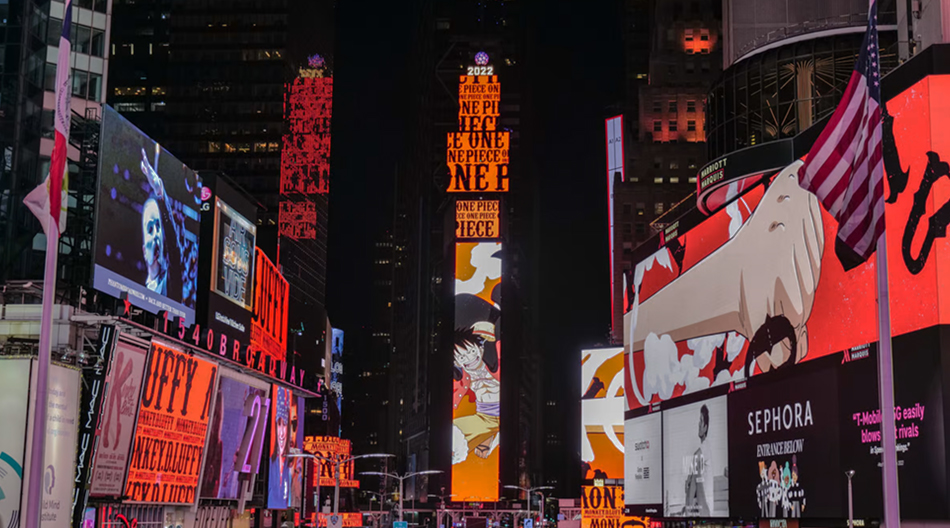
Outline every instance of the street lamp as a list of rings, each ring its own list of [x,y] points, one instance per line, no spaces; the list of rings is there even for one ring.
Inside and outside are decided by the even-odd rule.
[[[526,488],[519,486],[509,485],[505,485],[502,487],[509,489],[515,489],[523,491],[527,494],[529,517],[531,514],[530,502],[532,493],[537,492],[541,497],[541,503],[539,507],[540,518],[539,523],[543,525],[544,497],[540,490],[550,490],[555,488],[551,486],[541,486],[530,488]]]
[[[421,475],[439,474],[444,472],[440,470],[427,470],[423,471],[415,472],[399,475],[394,473],[376,472],[361,472],[360,475],[370,475],[383,476],[395,479],[399,481],[399,521],[403,522],[403,501],[404,497],[403,492],[403,483],[405,479]]]
[[[848,524],[849,528],[853,528],[854,524],[853,513],[852,488],[852,479],[855,473],[855,470],[849,470],[845,472],[848,480]]]
[[[442,487],[441,490],[443,494],[442,495],[430,494],[427,496],[434,498],[440,499],[441,503],[441,509],[439,521],[438,525],[442,525],[442,517],[445,513],[445,499],[450,498],[456,496],[455,494],[447,494],[449,495],[444,494],[445,488],[446,487]]]
[[[378,453],[358,455],[344,458],[340,455],[336,454],[331,458],[323,457],[323,456],[310,453],[291,453],[287,457],[298,458],[309,458],[323,461],[334,464],[334,477],[335,487],[334,491],[333,512],[334,516],[338,513],[340,478],[340,469],[341,465],[348,463],[357,459],[366,458],[382,458],[393,457],[396,455]],[[319,472],[318,474],[318,483],[319,481]]]

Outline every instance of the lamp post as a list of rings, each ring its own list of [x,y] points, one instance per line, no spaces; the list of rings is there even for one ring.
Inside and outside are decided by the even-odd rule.
[[[509,485],[505,485],[502,487],[509,489],[515,489],[523,491],[527,494],[528,508],[529,517],[531,514],[530,501],[533,493],[538,492],[542,498],[542,503],[539,508],[541,515],[541,519],[539,522],[543,524],[543,511],[544,507],[543,500],[543,494],[540,493],[541,490],[546,490],[555,489],[551,486],[541,486],[530,488],[526,488],[519,486]]]
[[[433,498],[437,498],[441,500],[441,505],[440,509],[441,511],[439,521],[439,525],[442,523],[442,517],[445,513],[445,499],[450,498],[455,496],[455,494],[444,494],[445,490],[445,486],[441,487],[442,495],[430,494],[428,496]],[[441,528],[441,526],[435,527],[437,528]]]
[[[395,473],[375,472],[361,472],[360,475],[370,475],[383,476],[395,479],[399,482],[399,521],[402,522],[404,510],[403,505],[404,496],[403,491],[403,486],[404,480],[413,477],[422,475],[437,474],[444,473],[440,470],[427,470],[423,471],[413,472],[401,475]]]
[[[848,480],[848,524],[849,528],[853,528],[854,524],[853,512],[852,489],[852,479],[855,473],[855,470],[849,470],[845,472]]]
[[[334,454],[331,459],[323,456],[310,453],[291,453],[287,457],[300,458],[310,458],[323,461],[334,464],[334,479],[335,485],[334,489],[333,514],[338,514],[340,479],[340,469],[341,465],[348,463],[357,459],[366,458],[382,458],[393,457],[396,455],[379,453],[358,455],[344,458],[343,456]]]

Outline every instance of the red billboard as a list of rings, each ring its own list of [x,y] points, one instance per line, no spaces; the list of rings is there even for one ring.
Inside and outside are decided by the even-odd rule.
[[[286,361],[286,356],[289,298],[289,284],[276,267],[260,249],[256,247],[256,264],[255,297],[254,310],[251,326],[251,346],[275,360]]]
[[[313,486],[335,486],[335,464],[329,461],[346,459],[352,455],[352,445],[350,440],[329,436],[305,436],[304,441],[304,451],[322,457],[313,461],[319,471],[313,471]],[[359,488],[359,481],[355,479],[355,473],[354,460],[350,461],[340,466],[340,487]]]

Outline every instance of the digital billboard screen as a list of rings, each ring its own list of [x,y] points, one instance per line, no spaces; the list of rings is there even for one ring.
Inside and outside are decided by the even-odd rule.
[[[239,309],[237,322],[225,314],[216,313],[217,320],[226,324],[233,329],[243,334],[247,334],[250,318],[250,313],[253,307],[253,282],[255,261],[256,225],[239,213],[220,198],[215,199],[214,250],[211,276],[213,292],[222,299],[229,302]]]
[[[502,337],[501,328],[501,292],[502,244],[493,242],[460,242],[455,244],[455,306],[453,368],[452,479],[452,491],[456,501],[496,501],[498,496],[501,390],[501,376],[500,361]]]
[[[287,361],[287,337],[289,302],[289,284],[278,269],[260,248],[256,248],[255,285],[255,298],[253,315],[251,323],[251,346],[275,360]]]
[[[620,479],[624,477],[624,434],[623,411],[623,347],[583,350],[581,362],[581,449],[582,471],[583,479]]]
[[[630,506],[633,513],[644,515],[662,515],[663,481],[662,412],[653,412],[636,417],[625,420],[625,430],[624,477],[626,504]]]
[[[148,349],[118,337],[108,369],[103,397],[104,399],[96,437],[96,447],[90,489],[90,496],[122,496],[128,471],[129,456],[138,415],[142,383],[148,356]]]
[[[267,508],[272,509],[285,509],[297,507],[302,496],[303,472],[303,458],[289,456],[292,452],[300,452],[304,446],[304,432],[303,423],[305,406],[303,398],[295,396],[292,390],[275,384],[272,388],[271,402],[272,406],[270,425],[269,472],[267,499]]]
[[[624,515],[624,488],[620,486],[583,486],[581,498],[581,528],[646,528],[649,524],[649,518],[633,517]]]
[[[447,164],[450,178],[447,192],[507,192],[509,180],[508,171],[510,143],[510,131],[499,126],[501,92],[498,77],[488,72],[493,66],[473,68],[480,70],[478,75],[460,75],[458,96],[459,106],[459,131],[449,133],[447,139]]]
[[[662,419],[663,437],[664,517],[711,518],[724,518],[729,516],[729,439],[727,423],[727,400],[725,395],[670,409],[664,410]]]
[[[270,385],[266,383],[227,369],[221,369],[210,422],[200,494],[201,498],[234,500],[241,497],[242,486],[252,489],[253,481],[258,471],[270,409]]]
[[[336,486],[335,465],[327,460],[350,458],[352,454],[352,445],[350,440],[332,436],[306,436],[304,440],[304,451],[324,458],[314,460],[315,468],[312,475],[314,487],[320,486],[331,487]],[[355,479],[355,469],[354,460],[340,466],[340,487],[359,488],[359,481]]]
[[[125,494],[132,503],[193,504],[198,497],[200,472],[218,367],[213,363],[199,358],[153,339],[151,345],[141,393],[138,417]],[[157,452],[165,455],[155,456]]]
[[[103,108],[100,142],[99,179],[94,278],[94,288],[115,297],[127,292],[130,304],[151,312],[167,311],[170,315],[184,318],[188,326],[195,322],[202,183],[194,172],[109,107]]]

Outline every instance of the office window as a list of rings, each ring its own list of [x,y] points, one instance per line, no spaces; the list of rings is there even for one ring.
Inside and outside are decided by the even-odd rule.
[[[675,184],[681,183],[680,182],[680,178],[678,177],[671,177],[670,179],[670,183]]]
[[[677,130],[677,121],[671,119],[668,123],[668,128],[670,132],[676,132]]]
[[[693,132],[691,131],[696,131],[696,121],[694,120],[689,120],[687,124],[688,124],[688,126],[687,130]]]
[[[664,211],[664,204],[661,202],[656,202],[654,205],[654,211],[656,215],[661,215]]]
[[[646,230],[645,228],[645,224],[641,223],[637,223],[636,226],[636,234],[641,236],[645,234]]]
[[[662,130],[662,121],[658,120],[653,121],[653,131],[656,132],[661,132]]]
[[[692,42],[694,39],[693,32],[695,31],[692,29],[686,29],[684,32],[684,40],[687,42]]]
[[[63,21],[61,19],[50,17],[48,21],[47,41],[47,45],[58,46],[59,41],[62,31],[62,25]]]
[[[140,102],[138,103],[116,103],[115,108],[119,113],[128,112],[145,112],[145,103]]]
[[[44,71],[44,90],[55,91],[55,87],[56,65],[52,63],[46,63]]]
[[[643,202],[638,202],[636,205],[637,216],[643,216],[645,212],[645,203]]]
[[[689,158],[688,161],[688,166],[686,166],[690,169],[696,169],[697,167],[696,160],[692,158]]]
[[[653,113],[657,114],[662,112],[662,102],[658,100],[654,100],[656,101],[653,101]]]
[[[623,215],[626,216],[630,215],[632,212],[632,208],[631,204],[623,204]]]
[[[672,114],[676,114],[677,112],[677,102],[674,100],[668,102],[668,112]]]
[[[655,157],[653,167],[655,169],[660,169],[662,166],[663,161],[661,157]]]
[[[689,177],[688,182],[692,184],[695,184],[697,181],[697,177],[693,176],[691,177]]]
[[[671,160],[669,164],[669,169],[673,170],[677,170],[680,168],[679,163],[677,160]]]
[[[105,43],[104,32],[100,30],[93,29],[92,33],[90,49],[90,55],[98,57],[104,57],[104,45]]]
[[[655,177],[654,179],[654,183],[657,184],[662,184],[663,182],[663,178],[661,177]]]
[[[72,51],[79,53],[90,54],[91,38],[91,28],[76,24],[72,24],[71,31]]]
[[[88,86],[88,72],[84,71],[78,71],[74,69],[72,71],[72,95],[83,98],[86,97]]]
[[[695,69],[695,65],[692,61],[688,61],[685,66],[686,74],[690,74],[694,73]]]
[[[696,101],[692,100],[688,101],[687,102],[687,112],[690,113],[695,113],[696,111]]]
[[[630,233],[631,231],[631,224],[627,223],[624,223],[623,226],[623,233]]]
[[[92,101],[101,102],[102,92],[102,76],[98,74],[90,72],[89,74],[88,89],[88,94],[87,98]]]

